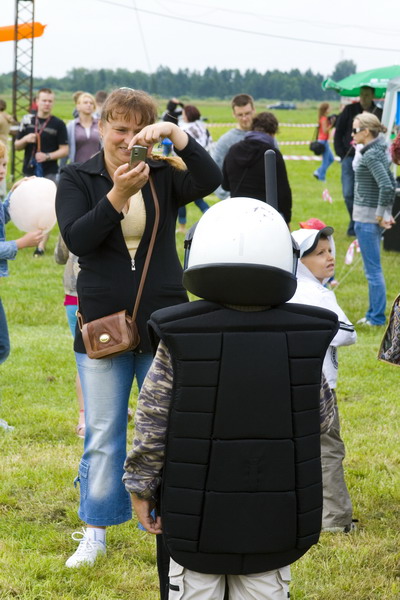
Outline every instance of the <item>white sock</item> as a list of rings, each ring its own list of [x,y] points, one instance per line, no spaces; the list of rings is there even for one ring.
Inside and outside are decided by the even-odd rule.
[[[103,543],[105,546],[106,542],[106,529],[104,528],[92,527],[87,527],[86,530],[86,534],[89,539],[93,541],[99,541]]]

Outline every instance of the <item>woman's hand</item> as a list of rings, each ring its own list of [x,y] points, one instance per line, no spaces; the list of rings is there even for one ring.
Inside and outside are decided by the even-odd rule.
[[[391,219],[385,220],[381,217],[376,217],[378,223],[380,227],[381,227],[384,229],[389,229],[396,223],[392,215],[390,218]]]
[[[158,122],[145,127],[133,137],[129,144],[128,148],[131,149],[135,144],[149,147],[148,154],[149,156],[155,143],[159,143],[163,138],[169,138],[173,143],[177,150],[183,150],[186,146],[188,142],[188,135],[184,132],[175,124],[168,122]]]
[[[113,180],[114,184],[112,189],[107,195],[108,199],[117,211],[120,212],[124,208],[130,197],[137,193],[147,182],[149,177],[149,166],[142,161],[132,169],[128,163],[119,166],[115,171],[113,175]]]

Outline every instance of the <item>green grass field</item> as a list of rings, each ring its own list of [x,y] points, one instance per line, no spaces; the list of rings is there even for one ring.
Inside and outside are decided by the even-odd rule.
[[[92,568],[69,570],[63,564],[76,547],[69,535],[82,526],[77,516],[78,490],[73,487],[83,443],[76,437],[77,409],[74,391],[75,371],[71,339],[63,307],[62,267],[55,264],[52,254],[57,237],[55,229],[51,235],[46,254],[42,259],[33,259],[31,249],[21,251],[15,262],[9,262],[10,277],[1,281],[1,295],[8,317],[12,346],[11,357],[0,368],[1,416],[16,428],[8,433],[0,429],[0,450],[2,457],[0,496],[0,599],[37,600],[157,600],[158,592],[154,539],[137,529],[135,521],[108,530],[108,554]],[[400,534],[399,437],[400,413],[398,395],[399,369],[376,361],[383,328],[359,328],[357,345],[339,350],[340,362],[338,393],[343,435],[347,449],[346,476],[354,506],[354,516],[360,520],[358,530],[351,535],[323,534],[318,544],[292,568],[291,600],[400,600],[399,563]],[[339,302],[352,321],[364,315],[367,305],[367,287],[360,261],[353,268],[345,266],[343,259],[350,240],[345,234],[348,219],[341,194],[339,163],[334,163],[328,173],[327,186],[333,199],[331,206],[322,200],[323,185],[312,177],[316,162],[288,161],[287,165],[294,203],[292,229],[302,220],[315,216],[334,226],[337,252],[336,277],[342,282],[336,293]],[[383,251],[383,263],[387,285],[388,308],[399,291],[400,254]],[[231,122],[230,109],[221,103],[194,102],[211,122]],[[281,122],[313,123],[316,119],[316,106],[292,111],[275,111]],[[281,127],[279,141],[310,139],[312,129]],[[68,118],[72,110],[72,101],[59,97],[54,114]],[[281,147],[284,154],[311,155],[306,147]],[[199,218],[198,209],[192,204],[187,212],[189,225]],[[8,240],[18,237],[19,233],[11,223],[7,229]],[[182,257],[183,236],[179,234],[176,242]],[[214,140],[227,128],[213,128]],[[135,406],[136,394],[134,389],[130,405]],[[128,437],[128,446],[132,440],[132,425]]]

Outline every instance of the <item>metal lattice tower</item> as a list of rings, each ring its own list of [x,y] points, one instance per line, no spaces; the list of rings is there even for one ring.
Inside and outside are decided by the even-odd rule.
[[[33,53],[34,41],[33,34],[34,12],[34,0],[15,0],[15,52],[13,82],[12,109],[14,119],[18,120],[18,116],[22,113],[28,113],[32,102],[33,78]],[[23,153],[16,153],[13,143],[12,148],[12,154],[11,173],[13,179],[22,174]],[[18,27],[25,24],[24,36],[18,39]]]

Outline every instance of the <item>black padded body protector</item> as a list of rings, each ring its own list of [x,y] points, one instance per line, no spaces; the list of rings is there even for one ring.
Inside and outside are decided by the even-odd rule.
[[[205,573],[228,574],[245,574],[263,572],[289,564],[301,557],[319,538],[322,510],[319,402],[322,364],[325,353],[337,330],[337,316],[332,312],[314,307],[292,304],[257,312],[241,312],[204,300],[156,311],[149,321],[154,344],[163,339],[171,355],[174,373],[173,398],[170,409],[161,495],[161,510],[165,543],[174,560],[189,569]]]

